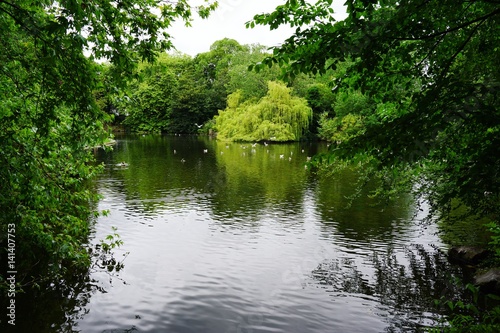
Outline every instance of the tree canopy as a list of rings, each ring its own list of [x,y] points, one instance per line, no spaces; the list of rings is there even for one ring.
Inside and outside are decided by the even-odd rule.
[[[225,109],[228,95],[239,90],[245,100],[251,98],[259,99],[265,96],[268,90],[268,81],[277,79],[279,75],[279,67],[273,66],[257,73],[248,71],[248,65],[252,62],[261,61],[266,54],[266,47],[259,45],[241,45],[235,40],[226,38],[213,42],[209,51],[191,57],[187,55],[162,53],[154,64],[142,62],[138,67],[136,79],[129,83],[128,88],[119,90],[118,96],[114,98],[116,111],[125,118],[122,124],[132,131],[197,134],[201,125],[206,124],[201,131],[207,132],[213,123],[212,118],[221,110]],[[106,106],[109,99],[106,95],[100,95],[100,105]],[[311,83],[306,80],[297,79],[296,82],[301,82],[305,87]],[[321,103],[319,96],[316,103]]]
[[[500,168],[500,100],[499,96],[500,80],[500,2],[493,0],[464,1],[346,0],[347,19],[336,21],[333,16],[332,0],[320,0],[313,4],[300,0],[290,0],[271,13],[256,15],[249,26],[257,24],[268,25],[272,29],[284,24],[296,26],[296,32],[290,37],[257,67],[279,63],[285,65],[288,78],[303,72],[322,73],[329,69],[337,70],[338,75],[332,83],[336,94],[355,91],[363,95],[373,107],[364,117],[370,117],[370,121],[364,123],[364,128],[332,148],[326,160],[331,167],[348,161],[363,161],[366,170],[377,174],[388,194],[402,182],[428,197],[436,212],[445,213],[455,201],[470,207],[470,213],[499,221]],[[499,233],[496,225],[492,228]]]
[[[93,60],[101,59],[113,65],[112,78],[117,82],[123,82],[139,60],[152,61],[159,52],[173,47],[166,30],[174,20],[184,20],[188,25],[195,9],[204,18],[217,5],[205,1],[205,6],[192,7],[187,0],[180,0],[175,2],[152,0],[118,1],[56,1],[0,0],[0,163],[0,257],[2,262],[7,262],[6,258],[22,267],[10,267],[19,272],[17,287],[40,284],[46,280],[60,282],[69,266],[86,266],[90,260],[84,244],[88,235],[92,204],[96,197],[87,182],[98,170],[93,164],[91,148],[103,142],[108,136],[103,127],[110,117],[100,109],[95,100],[95,92],[105,90],[101,85],[101,68]],[[13,233],[16,243],[16,253],[7,252],[7,236]]]
[[[219,115],[215,117],[215,124],[218,134],[218,138],[222,140],[239,141],[296,141],[300,139],[305,131],[308,127],[312,114],[312,110],[308,105],[306,100],[300,97],[292,96],[291,89],[286,87],[283,83],[270,81],[268,82],[268,93],[257,102],[252,99],[244,101],[243,96],[241,91],[237,91],[228,96],[227,109],[219,111]]]

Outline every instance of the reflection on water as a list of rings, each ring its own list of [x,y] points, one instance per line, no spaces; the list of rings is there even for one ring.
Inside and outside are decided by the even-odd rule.
[[[349,174],[334,180],[314,176],[304,167],[308,157],[327,148],[321,145],[306,143],[270,145],[258,144],[223,143],[205,138],[147,136],[120,138],[113,153],[99,153],[98,158],[106,164],[105,171],[96,183],[103,197],[98,209],[110,209],[110,216],[100,218],[96,226],[96,241],[105,237],[115,225],[125,244],[116,253],[117,258],[129,252],[124,267],[117,278],[103,272],[93,272],[91,276],[103,292],[94,289],[82,304],[75,305],[73,322],[68,325],[77,332],[166,332],[173,333],[196,332],[218,333],[241,332],[413,332],[432,323],[438,317],[432,301],[445,293],[458,293],[448,282],[449,274],[456,274],[437,249],[442,245],[431,229],[422,229],[414,219],[414,211],[403,201],[386,206],[377,206],[363,195],[346,210],[347,196],[353,192],[353,176]],[[129,164],[125,167],[116,166],[122,161]]]

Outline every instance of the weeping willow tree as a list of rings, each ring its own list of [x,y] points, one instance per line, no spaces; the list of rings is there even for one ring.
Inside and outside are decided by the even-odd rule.
[[[229,141],[296,141],[300,139],[305,131],[308,127],[312,116],[312,110],[308,105],[305,99],[297,97],[291,95],[291,89],[286,87],[283,83],[270,81],[268,84],[268,90],[267,95],[262,98],[257,102],[253,100],[244,101],[242,92],[239,90],[228,96],[226,109],[222,111],[215,118],[218,139]]]

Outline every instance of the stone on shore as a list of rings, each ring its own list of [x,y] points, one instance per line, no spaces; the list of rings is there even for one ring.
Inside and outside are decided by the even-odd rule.
[[[482,248],[470,246],[461,246],[457,247],[453,247],[449,249],[448,254],[448,260],[452,263],[463,265],[467,265],[474,266],[479,264],[480,262],[488,257],[489,253],[488,251]]]
[[[475,275],[474,279],[474,283],[482,292],[486,293],[490,293],[498,295],[500,294],[500,268],[492,268],[485,272],[479,273]]]

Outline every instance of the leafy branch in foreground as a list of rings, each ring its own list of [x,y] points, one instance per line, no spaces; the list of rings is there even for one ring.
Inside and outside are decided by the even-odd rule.
[[[113,66],[112,78],[122,85],[139,60],[153,61],[159,52],[173,48],[167,30],[174,20],[183,20],[188,23],[195,9],[204,17],[218,4],[205,1],[206,5],[193,9],[187,0],[173,2],[153,0],[115,1],[15,1],[0,0],[0,104],[0,231],[0,261],[5,262],[8,224],[15,224],[16,238],[16,263],[18,286],[27,286],[63,280],[71,269],[88,267],[90,259],[85,247],[92,221],[91,217],[98,197],[89,182],[101,168],[94,165],[94,156],[88,148],[103,144],[108,136],[103,125],[112,119],[97,106],[94,94],[100,82],[100,68],[92,61],[98,59],[110,62]]]
[[[384,184],[384,178],[394,185],[385,175],[399,175],[399,183],[427,197],[433,208],[432,213],[445,214],[451,210],[453,202],[459,202],[469,208],[469,215],[488,218],[497,223],[500,215],[500,161],[500,95],[499,49],[500,41],[500,3],[493,1],[481,0],[469,2],[443,1],[374,1],[350,0],[346,2],[347,18],[337,22],[332,15],[332,0],[320,0],[313,4],[298,0],[288,1],[271,13],[256,15],[250,25],[267,25],[272,29],[283,24],[297,25],[296,32],[282,45],[273,49],[274,54],[255,66],[261,67],[277,63],[284,64],[288,78],[303,72],[322,73],[330,69],[337,70],[338,75],[332,83],[337,94],[360,92],[375,106],[369,113],[370,121],[348,139],[331,146],[331,152],[321,160],[326,162],[325,168],[369,155],[370,167],[365,170]]]
[[[447,318],[443,318],[437,327],[429,329],[428,332],[433,333],[443,332],[450,333],[457,332],[488,333],[497,332],[500,328],[500,307],[493,307],[487,308],[484,304],[480,305],[480,303],[485,303],[498,302],[500,299],[499,297],[491,294],[480,296],[484,299],[480,301],[479,289],[472,284],[467,284],[462,288],[471,294],[470,299],[449,300],[444,297],[434,302],[437,308],[445,308],[450,314]]]

